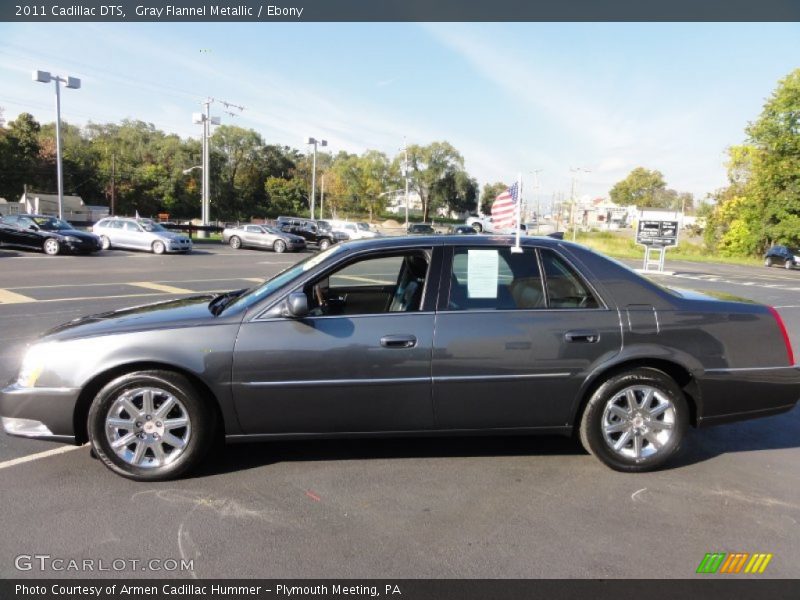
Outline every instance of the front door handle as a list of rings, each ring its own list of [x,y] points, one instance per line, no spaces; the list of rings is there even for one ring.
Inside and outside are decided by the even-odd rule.
[[[411,348],[416,346],[417,338],[412,335],[385,335],[380,339],[381,346],[388,348]]]
[[[564,337],[567,343],[595,343],[599,341],[600,337],[599,332],[591,330],[573,330],[565,333]]]

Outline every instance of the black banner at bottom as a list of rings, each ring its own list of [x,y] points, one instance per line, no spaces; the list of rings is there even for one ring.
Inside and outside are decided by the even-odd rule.
[[[607,598],[617,600],[631,598],[654,600],[686,597],[710,599],[760,600],[767,597],[772,600],[800,598],[800,580],[741,579],[743,578],[701,578],[689,580],[469,580],[461,579],[433,580],[240,580],[231,579],[223,580],[0,580],[0,599],[59,600],[129,600],[139,598],[158,600],[196,600],[200,598],[238,599],[287,599],[366,600],[374,598],[408,600],[484,600],[551,599],[566,600],[590,598],[600,600]]]

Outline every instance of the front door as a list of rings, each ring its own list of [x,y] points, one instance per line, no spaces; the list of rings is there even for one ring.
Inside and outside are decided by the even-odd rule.
[[[550,250],[525,248],[523,253],[512,253],[509,247],[454,248],[453,254],[449,296],[443,310],[437,316],[432,367],[434,404],[438,427],[444,429],[463,429],[561,427],[568,423],[579,387],[591,366],[603,357],[612,356],[620,350],[620,325],[617,310],[606,307],[579,275],[560,257]]]
[[[427,299],[434,297],[436,285],[426,286],[432,253],[428,251],[373,253],[341,267],[335,267],[302,287],[312,311],[305,318],[269,317],[247,321],[242,324],[234,352],[233,391],[238,415],[245,432],[250,434],[379,432],[427,430],[433,427],[430,369],[434,320],[433,310],[424,310]]]

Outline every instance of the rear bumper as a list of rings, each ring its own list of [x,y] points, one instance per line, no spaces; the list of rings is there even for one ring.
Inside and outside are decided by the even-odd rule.
[[[698,426],[705,426],[768,416],[792,410],[800,398],[800,364],[792,367],[744,369],[720,369],[708,370],[698,382],[700,393],[698,412]]]
[[[75,442],[75,437],[73,417],[80,390],[71,388],[25,388],[13,384],[0,391],[0,412],[3,428],[8,435],[64,442]]]

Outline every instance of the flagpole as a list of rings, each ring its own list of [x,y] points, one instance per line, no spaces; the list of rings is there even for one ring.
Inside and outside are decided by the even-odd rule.
[[[511,249],[511,253],[522,253],[523,251],[520,245],[521,225],[521,216],[522,194],[522,174],[518,172],[517,189],[516,216],[516,239],[515,244]]]

